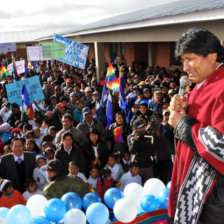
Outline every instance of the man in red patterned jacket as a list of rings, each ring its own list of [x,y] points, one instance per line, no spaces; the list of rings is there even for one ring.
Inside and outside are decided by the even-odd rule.
[[[224,222],[224,68],[223,64],[224,56],[224,49],[221,45],[219,39],[212,33],[204,29],[198,29],[194,28],[183,34],[177,43],[176,52],[176,56],[182,60],[183,68],[187,73],[191,82],[196,84],[192,92],[186,97],[174,96],[170,104],[170,114],[169,123],[174,129],[175,138],[179,139],[178,143],[173,171],[171,188],[170,193],[168,214],[170,218],[170,223],[181,224],[223,224]]]

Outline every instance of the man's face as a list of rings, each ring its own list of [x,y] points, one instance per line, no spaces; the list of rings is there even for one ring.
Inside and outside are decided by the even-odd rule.
[[[206,56],[206,57],[192,53],[184,53],[181,58],[182,58],[183,68],[185,72],[187,72],[190,81],[194,83],[200,83],[208,78],[216,68],[218,64],[216,61],[217,57],[217,53],[211,53]]]
[[[13,142],[12,149],[13,153],[18,157],[20,157],[23,153],[24,149],[24,145],[23,144],[20,140],[17,140]]]
[[[72,120],[71,122],[68,118],[64,118],[62,121],[63,127],[65,129],[70,129],[72,126]]]

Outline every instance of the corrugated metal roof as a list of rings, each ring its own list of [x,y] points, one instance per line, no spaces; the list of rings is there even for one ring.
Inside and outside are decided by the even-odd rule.
[[[173,16],[181,14],[189,13],[206,10],[210,9],[223,8],[224,6],[224,0],[183,0],[179,1],[173,2],[167,4],[159,5],[161,6],[148,7],[148,8],[131,12],[115,16],[105,19],[92,23],[71,29],[60,33],[62,34],[79,32],[80,31],[91,30],[99,28],[108,27],[125,24],[137,22],[147,20],[164,17],[169,16]],[[150,5],[150,0],[149,3]]]

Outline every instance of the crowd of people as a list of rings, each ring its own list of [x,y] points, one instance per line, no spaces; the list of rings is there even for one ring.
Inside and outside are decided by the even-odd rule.
[[[97,80],[94,61],[87,63],[86,69],[82,70],[61,63],[57,61],[38,62],[35,67],[25,74],[20,74],[20,79],[25,79],[38,74],[44,95],[44,100],[32,103],[34,118],[30,120],[23,114],[20,106],[15,103],[9,104],[5,85],[14,82],[13,76],[9,76],[0,84],[0,103],[1,107],[0,114],[0,151],[1,155],[0,170],[0,188],[1,194],[0,207],[11,207],[16,204],[26,204],[26,200],[34,194],[42,193],[48,199],[55,197],[59,198],[68,191],[77,192],[81,197],[88,192],[97,192],[102,199],[105,191],[111,187],[119,187],[122,191],[127,184],[134,182],[143,185],[149,178],[156,177],[167,183],[171,178],[175,145],[174,144],[173,129],[168,123],[170,113],[168,109],[171,98],[178,92],[179,78],[185,74],[176,69],[172,71],[156,65],[148,66],[133,63],[129,68],[124,64],[119,65],[113,64],[117,77],[119,73],[119,66],[123,65],[122,70],[126,85],[125,93],[126,99],[126,111],[121,109],[119,103],[119,93],[112,92],[113,114],[113,121],[107,129],[106,105],[99,105],[105,80],[106,72],[102,72],[98,83]],[[11,61],[3,58],[0,62],[6,66]],[[192,86],[187,89],[190,91]]]

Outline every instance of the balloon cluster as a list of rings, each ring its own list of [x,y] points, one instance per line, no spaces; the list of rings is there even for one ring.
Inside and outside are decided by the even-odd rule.
[[[64,194],[61,199],[55,198],[48,200],[42,195],[34,195],[27,201],[27,205],[18,205],[14,206],[10,209],[4,207],[0,208],[0,224],[49,224],[53,223],[76,224],[86,224],[86,220],[90,224],[104,224],[111,223],[109,216],[109,209],[113,210],[114,218],[111,220],[126,223],[133,221],[137,215],[143,212],[151,212],[160,208],[167,209],[168,207],[168,200],[170,183],[168,183],[167,188],[159,179],[153,178],[147,181],[143,187],[135,183],[131,183],[126,186],[123,193],[119,188],[109,188],[104,195],[104,201],[106,205],[102,204],[100,197],[95,193],[88,193],[81,199],[78,194],[71,192]],[[81,209],[86,210],[86,215]]]

